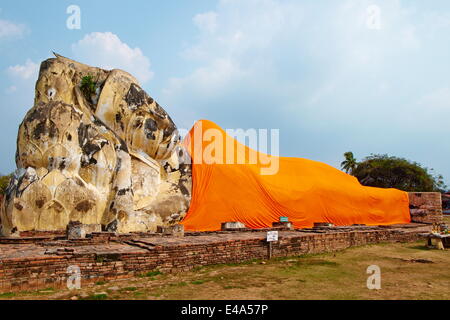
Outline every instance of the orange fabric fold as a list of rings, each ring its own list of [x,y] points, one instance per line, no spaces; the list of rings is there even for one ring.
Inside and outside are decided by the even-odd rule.
[[[262,228],[271,227],[282,215],[288,218],[296,228],[311,228],[315,222],[326,222],[341,226],[356,224],[377,225],[397,224],[410,222],[408,193],[395,189],[385,189],[362,186],[356,178],[324,163],[301,158],[277,157],[258,152],[240,143],[211,121],[201,120],[196,123],[184,140],[184,144],[192,159],[192,198],[190,208],[182,222],[186,230],[195,231],[211,231],[220,230],[222,222],[237,221],[244,223],[248,228]],[[278,169],[273,171],[274,163],[278,163]]]

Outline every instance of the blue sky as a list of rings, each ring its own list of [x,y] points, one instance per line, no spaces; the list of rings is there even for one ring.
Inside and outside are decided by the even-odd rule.
[[[446,0],[424,1],[373,0],[313,1],[265,0],[119,1],[15,1],[0,3],[0,106],[2,110],[0,144],[1,149],[0,172],[7,173],[15,170],[14,158],[17,129],[27,110],[32,106],[39,62],[51,56],[51,51],[96,66],[125,69],[138,77],[144,89],[166,109],[179,127],[189,129],[197,119],[210,119],[225,128],[280,128],[280,155],[295,156],[322,161],[338,167],[344,152],[351,150],[360,159],[372,153],[385,153],[414,160],[442,174],[450,185],[450,147],[447,141],[450,131],[450,3]],[[67,29],[67,7],[72,4],[81,7],[81,30]]]

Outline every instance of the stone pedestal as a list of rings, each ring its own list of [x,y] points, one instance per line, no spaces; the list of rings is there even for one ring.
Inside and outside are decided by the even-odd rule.
[[[327,227],[333,227],[334,225],[334,224],[326,222],[314,222],[314,228]]]
[[[240,222],[225,222],[221,224],[221,230],[224,231],[237,231],[241,230],[246,229],[246,225]]]
[[[163,226],[158,226],[157,228],[157,232],[166,235],[170,235],[176,237],[184,237],[184,226],[180,224],[177,224],[177,225],[165,227]]]
[[[69,222],[69,224],[67,226],[67,239],[71,240],[74,239],[83,239],[86,237],[86,233],[82,226],[82,223],[77,221],[78,222]]]
[[[288,222],[273,222],[272,225],[273,228],[281,228],[291,230],[295,229],[293,227],[292,222],[286,221]]]
[[[71,221],[67,226],[66,232],[68,240],[75,239],[82,239],[86,238],[86,235],[97,232],[101,232],[101,225],[99,224],[82,224],[81,222],[77,221]]]

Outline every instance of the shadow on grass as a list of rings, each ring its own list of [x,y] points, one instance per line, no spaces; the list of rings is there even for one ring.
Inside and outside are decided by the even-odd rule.
[[[422,245],[416,245],[412,246],[408,246],[407,248],[416,250],[429,251],[434,249],[432,248],[427,247],[429,246]]]

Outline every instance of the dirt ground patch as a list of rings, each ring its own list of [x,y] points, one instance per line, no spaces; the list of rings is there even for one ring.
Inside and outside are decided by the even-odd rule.
[[[106,299],[217,299],[221,300],[244,299],[450,299],[450,271],[450,250],[441,251],[425,248],[425,241],[414,243],[381,244],[350,248],[339,252],[274,259],[269,261],[257,260],[239,264],[231,264],[202,267],[189,272],[174,274],[162,274],[158,272],[150,272],[135,278],[120,281],[100,282],[84,287],[79,290],[56,290],[49,288],[40,291],[0,294],[0,299],[70,299],[74,300],[91,299],[101,300]],[[369,265],[378,265],[381,271],[381,290],[369,290],[366,285],[368,276],[366,272]]]

